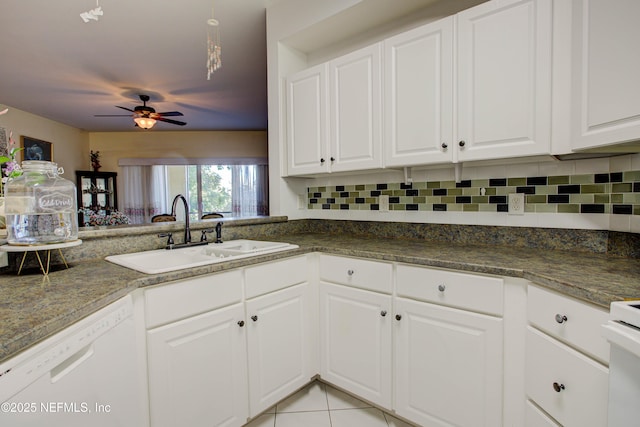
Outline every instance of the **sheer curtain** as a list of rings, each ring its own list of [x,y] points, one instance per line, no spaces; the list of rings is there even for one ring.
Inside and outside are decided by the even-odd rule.
[[[128,216],[132,224],[139,224],[151,222],[151,216],[169,212],[166,198],[167,188],[166,170],[165,166],[122,166],[123,174],[123,213]]]
[[[268,206],[268,169],[266,165],[237,165],[232,167],[232,213],[234,217],[261,215],[268,215],[269,211]]]

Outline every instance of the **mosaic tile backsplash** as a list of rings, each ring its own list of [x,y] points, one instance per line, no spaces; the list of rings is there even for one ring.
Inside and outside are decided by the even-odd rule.
[[[414,182],[410,184],[398,183],[343,185],[307,188],[308,196],[308,209],[365,210],[379,210],[379,195],[389,195],[389,211],[452,211],[475,212],[508,212],[508,195],[512,193],[524,193],[526,201],[525,212],[548,213],[582,213],[640,215],[640,171],[573,175],[478,179],[464,180],[458,183],[451,181]]]

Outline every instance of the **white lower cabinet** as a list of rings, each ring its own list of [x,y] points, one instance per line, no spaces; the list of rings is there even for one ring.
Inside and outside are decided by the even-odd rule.
[[[247,401],[246,346],[244,330],[239,324],[244,318],[244,308],[242,302],[230,306],[152,329],[147,332],[149,385],[151,423],[153,427],[174,427],[180,425],[192,427],[204,426],[240,426],[245,423],[248,415]]]
[[[559,427],[559,424],[558,424],[531,401],[526,401],[525,418],[525,427]]]
[[[318,372],[317,365],[313,363],[317,337],[313,324],[314,307],[310,303],[309,265],[307,256],[303,256],[165,284],[145,289],[144,300],[151,420],[151,427],[244,426],[248,418],[258,414],[304,385]]]
[[[502,425],[502,319],[448,307],[401,298],[397,298],[395,308],[396,357],[395,368],[396,411],[399,415],[425,426],[483,426],[490,427]]]
[[[501,278],[439,269],[324,254],[311,254],[155,286],[144,291],[144,311],[147,345],[151,427],[240,426],[308,383],[317,373],[324,380],[419,425],[433,427],[559,426],[601,427],[607,424],[608,349],[596,329],[607,318],[605,310],[530,284],[518,302],[519,309],[507,305],[510,285]],[[515,395],[524,403],[516,416],[506,416],[505,397]],[[525,369],[524,381],[509,381],[505,372],[520,376]],[[523,352],[512,352],[514,342],[519,342]],[[523,314],[514,322],[514,309]]]
[[[529,324],[526,335],[526,391],[529,405],[535,405],[564,427],[598,427],[607,425],[608,385],[608,345],[600,335],[599,326],[607,321],[606,310],[558,294],[535,286],[529,286],[528,307],[527,311]],[[539,420],[542,416],[533,417],[528,407],[527,426],[545,425],[531,420]]]
[[[313,334],[310,326],[308,284],[305,283],[246,301],[247,319],[249,382],[250,386],[249,397],[250,415],[253,417],[276,403],[289,394],[308,383],[315,373],[311,365],[311,357],[312,340],[316,340],[317,335]]]
[[[392,315],[392,296],[384,294],[327,283],[320,283],[320,305],[321,377],[326,380],[384,408],[391,408],[391,365],[392,343],[391,335]]]
[[[527,370],[526,379],[528,396],[565,427],[577,426],[584,427],[607,426],[608,369],[586,356],[566,346],[537,330],[530,328],[527,332]]]
[[[472,275],[441,270],[401,265],[396,266],[386,263],[325,255],[320,256],[320,319],[321,375],[323,379],[384,408],[394,410],[399,415],[422,426],[480,426],[493,427],[502,425],[503,379],[503,358],[502,279]],[[393,295],[394,276],[397,296]]]

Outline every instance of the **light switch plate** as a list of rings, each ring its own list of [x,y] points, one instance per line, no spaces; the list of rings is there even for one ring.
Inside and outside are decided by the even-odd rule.
[[[306,199],[305,195],[299,193],[297,201],[297,206],[299,210],[306,209]]]

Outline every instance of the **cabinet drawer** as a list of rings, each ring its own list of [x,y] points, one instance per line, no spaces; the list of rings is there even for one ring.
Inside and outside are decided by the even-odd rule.
[[[306,256],[269,263],[247,268],[245,273],[246,299],[251,298],[308,281],[309,271],[309,264]]]
[[[526,347],[526,394],[545,411],[566,427],[607,426],[608,384],[608,369],[594,360],[529,326],[527,330]]]
[[[526,403],[526,408],[525,423],[526,427],[562,427],[553,420],[533,403],[528,399]]]
[[[320,255],[320,276],[321,280],[347,285],[355,287],[379,292],[388,293],[392,293],[392,266],[389,264],[378,262],[352,258],[326,255]]]
[[[242,301],[242,275],[240,270],[171,282],[145,291],[145,301],[146,327],[149,328],[202,313],[238,302]]]
[[[499,278],[474,275],[428,268],[399,265],[397,269],[397,295],[415,299],[491,314],[499,315],[503,314],[503,280]]]
[[[609,355],[609,345],[605,338],[600,335],[601,325],[608,322],[608,311],[568,297],[534,286],[529,286],[527,301],[528,320],[532,325],[594,357],[600,361],[608,365]]]

